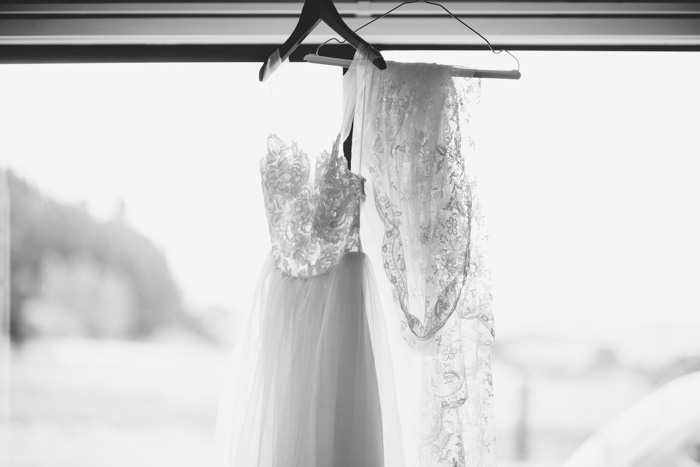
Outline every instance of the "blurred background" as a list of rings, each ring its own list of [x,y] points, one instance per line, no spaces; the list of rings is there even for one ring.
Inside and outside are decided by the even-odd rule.
[[[10,289],[9,412],[10,465],[14,467],[198,466],[211,464],[217,404],[232,349],[246,321],[259,269],[269,246],[258,175],[265,138],[280,117],[271,112],[269,88],[257,82],[257,64],[0,65],[0,168],[9,192]],[[483,80],[480,102],[471,107],[472,158],[489,228],[497,338],[492,350],[499,466],[562,466],[590,436],[601,436],[615,419],[679,377],[700,371],[700,219],[698,215],[700,142],[697,137],[700,71],[700,53],[576,52],[518,52],[524,78],[516,82]],[[340,69],[306,64],[290,64],[289,88],[304,100],[295,106],[313,109],[314,131],[327,135],[329,148],[340,126]],[[655,442],[628,442],[628,463],[607,461],[594,465],[663,467],[697,465],[693,443],[700,443],[700,416]],[[386,58],[464,64],[493,59],[482,52],[392,53]],[[700,411],[698,384],[686,378],[673,397],[689,414]],[[666,454],[653,463],[635,463],[632,452],[647,447]],[[643,435],[659,423],[641,417],[637,427]],[[650,67],[666,71],[663,76],[640,76],[638,70]]]

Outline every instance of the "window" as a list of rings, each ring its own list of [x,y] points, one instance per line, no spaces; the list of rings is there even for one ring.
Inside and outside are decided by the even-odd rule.
[[[91,466],[95,465],[174,466],[201,465],[209,460],[219,386],[228,363],[228,349],[243,321],[268,241],[258,178],[258,159],[268,126],[265,87],[256,82],[258,64],[191,64],[2,65],[0,74],[0,161],[10,172],[10,188],[22,192],[43,217],[52,213],[60,219],[30,218],[24,221],[59,227],[37,232],[47,236],[70,232],[71,242],[50,238],[35,265],[24,272],[36,287],[23,298],[24,344],[13,347],[11,382],[12,465]],[[520,52],[523,76],[521,81],[483,81],[481,103],[474,108],[472,121],[480,176],[479,187],[490,231],[490,261],[494,284],[497,343],[493,350],[498,451],[501,465],[561,465],[588,436],[674,376],[700,370],[698,281],[700,222],[695,214],[700,193],[695,169],[700,152],[694,111],[700,106],[700,54],[693,52]],[[143,305],[149,293],[138,289],[139,267],[130,270],[117,260],[128,253],[163,265],[161,287],[172,300],[164,305]],[[295,75],[329,83],[321,93],[334,105],[340,102],[340,70],[292,63]],[[463,63],[470,60],[491,60],[481,52],[386,52],[387,58]],[[106,260],[90,252],[95,242],[124,254]],[[133,245],[112,244],[116,230],[130,238]],[[147,322],[134,322],[134,309],[153,313]]]

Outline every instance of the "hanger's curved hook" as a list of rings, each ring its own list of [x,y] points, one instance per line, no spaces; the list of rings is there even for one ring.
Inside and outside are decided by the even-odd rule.
[[[520,62],[508,49],[495,49],[488,39],[451,12],[444,5],[428,0],[408,0],[397,5],[381,15],[371,20],[354,30],[355,33],[375,22],[387,16],[399,8],[405,5],[422,2],[442,8],[445,12],[458,21],[483,40],[488,46],[491,52],[495,54],[499,54],[505,51],[509,55],[516,61],[517,67],[517,71],[520,71]],[[333,37],[320,44],[316,49],[316,55],[319,55],[320,48],[332,41],[336,41],[339,45],[348,42]]]

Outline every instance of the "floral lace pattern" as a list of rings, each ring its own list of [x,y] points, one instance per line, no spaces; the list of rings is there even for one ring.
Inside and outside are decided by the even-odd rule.
[[[359,67],[355,128],[361,127],[355,136],[354,147],[361,146],[362,158],[361,173],[367,172],[377,212],[384,227],[382,250],[383,266],[391,284],[395,302],[400,313],[402,334],[410,346],[424,355],[421,409],[422,440],[420,466],[425,467],[485,467],[495,465],[490,348],[494,338],[494,331],[488,271],[485,266],[483,246],[486,237],[479,205],[463,152],[468,146],[464,142],[469,120],[467,105],[478,98],[480,81],[471,79],[452,79],[449,67],[423,64],[390,63],[386,71],[376,73],[370,65]]]
[[[292,276],[306,278],[324,273],[339,262],[344,253],[359,250],[359,212],[364,199],[364,179],[348,170],[344,159],[338,152],[339,136],[335,141],[331,155],[325,152],[317,159],[313,177],[308,156],[297,147],[296,143],[288,144],[275,135],[269,135],[268,140],[268,153],[261,161],[261,175],[264,200],[272,245],[272,255],[278,268]]]

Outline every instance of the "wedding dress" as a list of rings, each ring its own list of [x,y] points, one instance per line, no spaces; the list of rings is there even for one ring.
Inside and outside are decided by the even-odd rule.
[[[347,169],[347,162],[339,150],[340,135],[329,152],[324,152],[313,161],[297,144],[273,134],[268,137],[266,155],[262,158],[260,168],[264,201],[272,247],[261,274],[244,347],[229,395],[231,405],[220,412],[219,445],[227,445],[218,465],[246,467],[399,467],[404,464],[389,351],[384,323],[379,311],[372,269],[361,247],[359,235],[360,209],[365,199],[364,178]]]
[[[453,81],[449,66],[391,63],[380,73],[358,55],[343,80],[345,100],[343,128],[330,153],[323,152],[315,163],[292,141],[271,134],[261,166],[263,194],[273,248],[262,271],[240,367],[249,371],[236,371],[232,409],[222,411],[232,426],[220,431],[229,443],[220,466],[331,467],[413,467],[487,467],[495,465],[490,349],[494,334],[487,277],[482,250],[484,238],[474,182],[462,153],[462,132],[468,119],[467,103],[478,94],[478,81]],[[396,303],[402,337],[415,352],[410,359],[404,342],[391,342],[398,359],[392,362],[377,291],[367,255],[362,251],[359,235],[360,209],[365,199],[365,184],[374,198],[362,216],[368,253],[387,273],[379,285],[382,300]],[[353,163],[359,173],[349,172],[337,145],[346,138],[354,118]],[[394,364],[407,361],[397,388],[394,383]],[[401,417],[410,423],[399,424],[397,404],[401,405]]]

